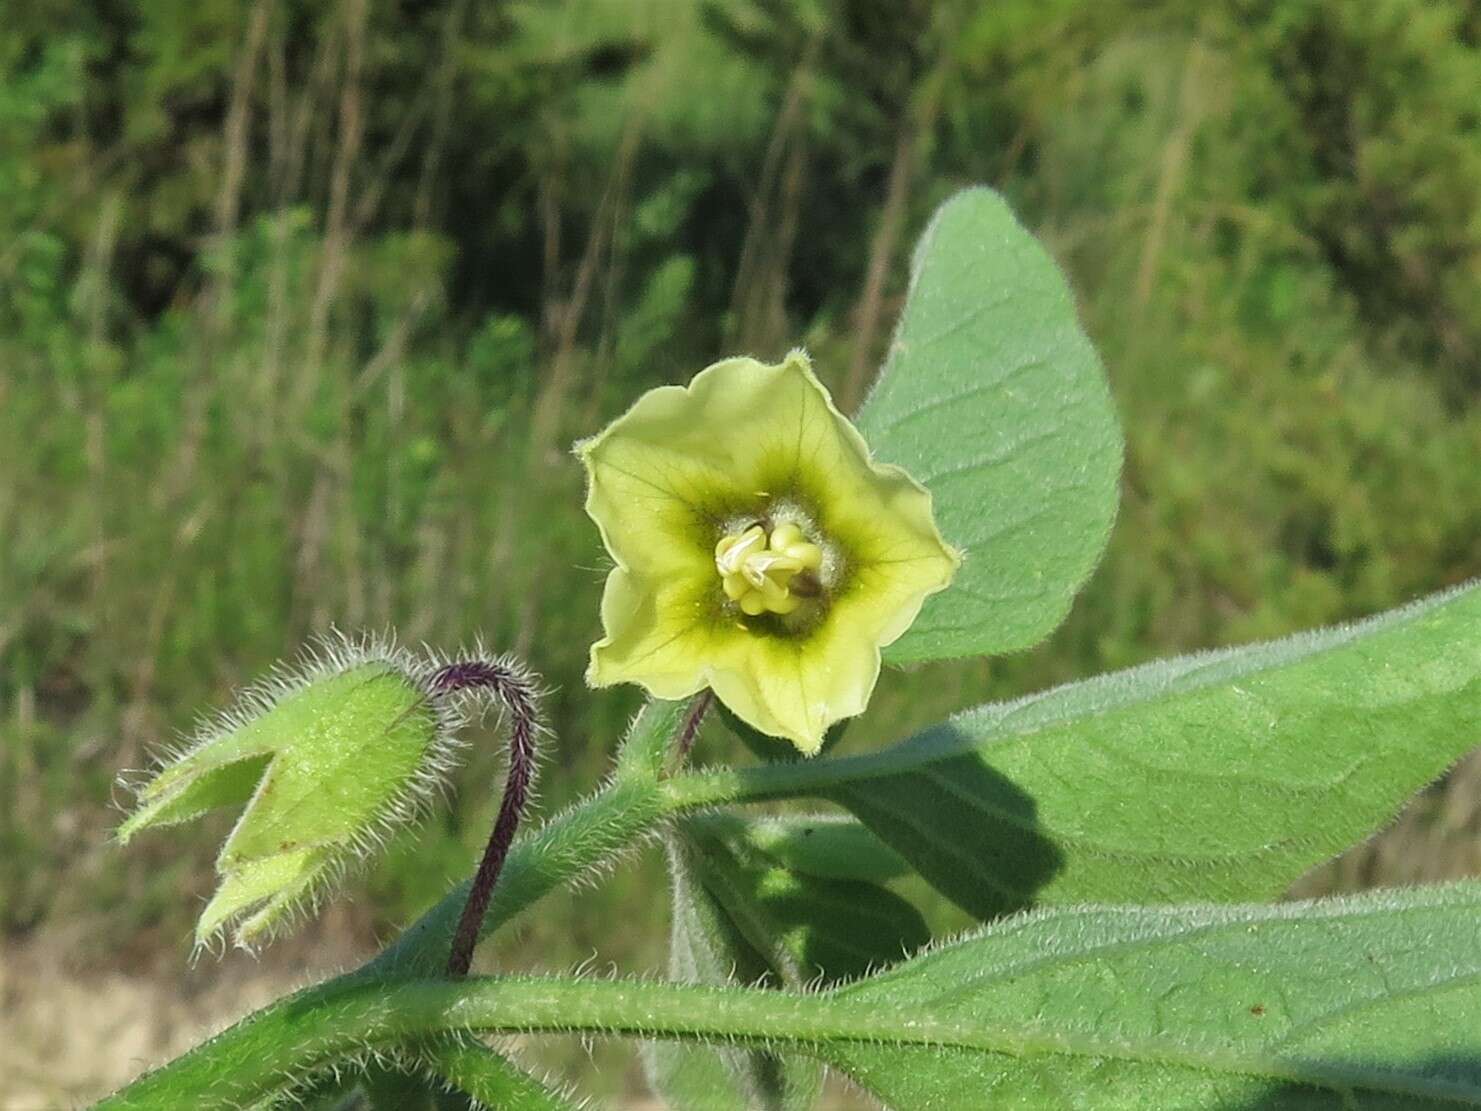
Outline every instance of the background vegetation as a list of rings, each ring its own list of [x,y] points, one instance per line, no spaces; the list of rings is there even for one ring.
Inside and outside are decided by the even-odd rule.
[[[517,3],[265,0],[9,1],[0,35],[0,943],[63,937],[73,964],[113,968],[182,957],[217,839],[194,828],[121,854],[108,847],[115,776],[318,630],[395,627],[406,640],[452,646],[476,636],[523,655],[557,688],[548,705],[558,736],[543,779],[547,809],[593,784],[635,699],[632,692],[587,693],[579,679],[605,568],[567,447],[654,384],[678,380],[725,353],[772,357],[805,343],[846,407],[861,398],[890,334],[912,241],[934,205],[964,183],[1001,188],[1066,267],[1108,368],[1129,441],[1123,510],[1106,562],[1053,642],[1025,656],[897,676],[851,746],[888,739],[944,710],[1191,648],[1249,640],[1369,613],[1481,572],[1481,3],[1476,0],[952,0],[569,0]],[[363,880],[354,909],[333,919],[350,944],[403,923],[467,868],[497,800],[499,749],[485,733],[458,778],[456,804]],[[651,862],[533,927],[504,957],[558,967],[591,952],[650,961],[665,928]],[[1478,776],[1460,775],[1408,817],[1396,836],[1317,879],[1314,888],[1476,869]]]

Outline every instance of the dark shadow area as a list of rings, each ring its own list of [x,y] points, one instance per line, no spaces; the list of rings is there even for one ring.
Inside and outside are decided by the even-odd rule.
[[[937,889],[984,922],[1031,907],[1037,893],[1065,864],[1062,852],[1039,827],[1034,799],[971,752],[930,765],[928,770],[857,781],[830,789],[825,796],[850,810],[900,854]],[[935,743],[948,743],[957,730],[946,723],[921,736]]]
[[[1470,1101],[1458,1091],[1430,1096],[1407,1093],[1386,1093],[1369,1091],[1356,1084],[1346,1091],[1319,1088],[1292,1082],[1272,1082],[1256,1096],[1219,1103],[1212,1111],[1321,1111],[1326,1108],[1362,1111],[1398,1111],[1404,1109],[1459,1106]],[[1431,1058],[1414,1067],[1390,1066],[1395,1075],[1468,1087],[1471,1093],[1481,1086],[1481,1060],[1474,1057],[1445,1056]],[[1367,1063],[1359,1066],[1327,1061],[1318,1064],[1328,1067],[1359,1067],[1371,1075],[1382,1071]]]

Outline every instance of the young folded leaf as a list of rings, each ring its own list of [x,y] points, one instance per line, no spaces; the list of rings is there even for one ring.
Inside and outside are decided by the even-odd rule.
[[[642,1057],[650,1085],[669,1107],[704,1107],[713,1111],[800,1111],[813,1105],[821,1088],[822,1075],[819,1063],[797,1055],[779,1055],[760,1047],[689,1044],[662,1041],[645,1044]],[[733,916],[706,888],[703,852],[682,826],[667,837],[672,903],[669,975],[678,982],[723,985],[784,984],[798,990],[801,986],[793,963],[780,970],[746,939]]]
[[[856,822],[830,815],[789,815],[756,819],[722,811],[686,818],[667,835],[673,910],[669,975],[678,982],[777,987],[796,992],[865,975],[872,969],[895,963],[929,941],[929,929],[914,905],[880,884],[909,870],[901,858]],[[686,1045],[661,1041],[645,1049],[649,1080],[671,1107],[758,1108],[768,1111],[792,1111],[813,1106],[822,1080],[816,1061],[759,1047]]]
[[[315,904],[350,865],[366,857],[393,829],[414,819],[449,767],[458,715],[429,686],[436,665],[374,640],[328,644],[291,671],[283,668],[244,693],[233,708],[202,727],[185,749],[164,760],[161,770],[138,791],[138,807],[117,830],[122,844],[144,829],[187,821],[217,807],[246,805],[217,860],[219,887],[198,920],[195,937],[198,946],[229,930],[237,945],[248,948],[285,925],[296,910]]]

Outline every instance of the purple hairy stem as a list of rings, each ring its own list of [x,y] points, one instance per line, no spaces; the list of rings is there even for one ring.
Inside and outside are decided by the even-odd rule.
[[[695,697],[677,735],[675,750],[676,763],[682,767],[698,735],[703,719],[713,700],[713,691],[707,688]]]
[[[486,692],[506,708],[511,721],[509,770],[500,808],[456,930],[448,958],[447,975],[456,979],[468,973],[486,911],[529,797],[536,764],[536,744],[541,728],[537,705],[537,693],[531,678],[520,668],[496,661],[469,659],[452,662],[439,669],[431,678],[430,688],[435,695],[449,696],[466,691]]]

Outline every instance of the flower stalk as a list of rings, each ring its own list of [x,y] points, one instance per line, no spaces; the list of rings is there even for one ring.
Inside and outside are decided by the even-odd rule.
[[[542,729],[537,706],[538,693],[531,677],[512,662],[465,659],[447,664],[434,674],[430,683],[435,694],[451,696],[466,692],[476,692],[495,698],[510,714],[510,751],[508,776],[496,819],[468,894],[449,952],[446,973],[451,979],[467,975],[486,911],[529,800],[536,768],[537,742]]]
[[[714,696],[712,690],[706,689],[698,694],[693,701],[677,736],[675,747],[675,767],[682,767],[686,761],[700,730],[704,718],[712,703]]]

